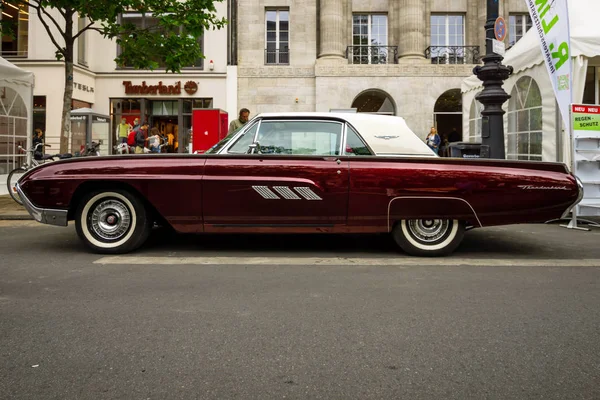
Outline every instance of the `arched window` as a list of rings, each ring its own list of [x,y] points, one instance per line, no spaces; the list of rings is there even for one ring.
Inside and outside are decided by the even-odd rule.
[[[351,107],[357,109],[357,112],[372,113],[388,115],[396,115],[396,107],[391,97],[383,91],[376,89],[369,89],[359,94],[354,100]]]
[[[453,142],[462,141],[462,98],[460,89],[450,89],[443,93],[437,100],[434,106],[434,117],[435,125],[442,137],[442,138]]]
[[[541,93],[537,84],[531,77],[526,76],[519,79],[511,92],[508,109],[507,146],[506,151],[507,159],[530,160],[542,161],[542,102]]]
[[[483,105],[479,101],[474,98],[471,104],[469,118],[469,135],[468,142],[481,142],[482,138],[482,117],[481,112],[483,109]]]
[[[22,98],[16,91],[9,87],[0,87],[0,174],[7,174],[13,169],[23,164],[25,160],[25,154],[18,150],[19,145],[25,148],[27,144],[27,109]]]

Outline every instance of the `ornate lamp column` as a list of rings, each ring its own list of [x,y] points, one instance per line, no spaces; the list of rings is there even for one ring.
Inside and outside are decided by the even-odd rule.
[[[503,83],[513,72],[513,67],[502,65],[503,56],[493,53],[494,25],[499,13],[499,0],[487,0],[487,20],[485,25],[486,33],[486,54],[482,59],[485,65],[474,67],[473,72],[483,83],[484,89],[475,98],[485,106],[482,112],[482,140],[481,157],[505,159],[504,131],[503,118],[504,112],[502,106],[511,96],[506,93],[502,87]]]

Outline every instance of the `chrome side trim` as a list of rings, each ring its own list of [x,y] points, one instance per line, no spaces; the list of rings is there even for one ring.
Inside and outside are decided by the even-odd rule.
[[[322,200],[322,198],[315,193],[308,187],[294,187],[295,190],[307,200]]]
[[[578,196],[574,203],[567,208],[563,214],[562,213],[561,219],[567,219],[568,215],[577,204],[583,199],[584,195],[584,187],[582,181],[577,176],[573,175],[577,183],[578,188],[579,192],[578,191]]]
[[[273,189],[280,195],[285,199],[290,200],[298,200],[302,199],[288,187],[286,186],[274,186]]]
[[[469,202],[461,198],[455,197],[446,197],[424,196],[402,196],[400,197],[396,197],[390,200],[388,207],[388,233],[391,229],[390,224],[390,211],[392,202],[398,199],[436,199],[455,200],[459,200],[467,204],[473,213],[479,225],[479,227],[483,227],[479,219],[477,214],[474,209]]]
[[[276,195],[273,191],[271,191],[269,187],[265,186],[252,186],[253,189],[265,199],[280,200],[280,197]]]
[[[16,183],[15,186],[18,194],[22,200],[24,206],[29,213],[36,221],[41,223],[59,226],[68,226],[68,210],[49,209],[39,208],[37,207],[29,200],[20,187],[19,183]]]

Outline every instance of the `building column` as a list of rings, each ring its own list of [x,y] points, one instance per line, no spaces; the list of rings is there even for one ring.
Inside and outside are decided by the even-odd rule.
[[[426,5],[423,0],[399,0],[399,10],[399,54],[401,58],[421,59],[425,59],[424,52],[427,46],[426,42],[427,32],[427,26]]]
[[[325,57],[332,58],[345,58],[346,42],[344,36],[344,26],[347,22],[344,18],[344,7],[345,1],[341,0],[328,0],[320,2],[320,51],[319,58]]]

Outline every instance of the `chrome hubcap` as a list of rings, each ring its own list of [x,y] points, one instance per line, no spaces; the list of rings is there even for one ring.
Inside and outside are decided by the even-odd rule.
[[[93,210],[91,214],[91,228],[96,235],[105,240],[113,241],[120,238],[129,230],[131,223],[131,215],[129,209],[120,201],[112,199],[99,203]]]
[[[448,231],[450,225],[449,220],[435,219],[425,219],[421,220],[409,220],[408,225],[410,230],[416,238],[423,242],[435,242],[444,236]]]

